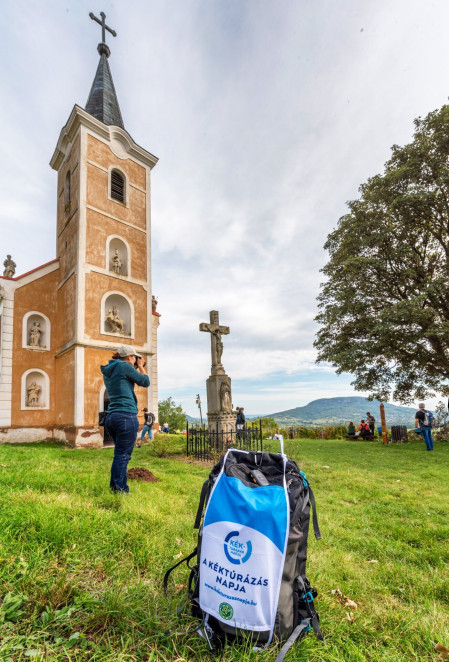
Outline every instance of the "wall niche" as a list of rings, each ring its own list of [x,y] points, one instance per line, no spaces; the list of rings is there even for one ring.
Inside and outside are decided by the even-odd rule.
[[[29,349],[40,351],[46,351],[50,350],[50,336],[51,326],[48,317],[37,311],[30,311],[24,316],[22,328],[23,332],[22,337],[22,347]]]
[[[113,237],[109,237],[107,241],[106,253],[107,259],[107,269],[112,273],[126,277],[130,275],[130,271],[129,248],[125,242],[120,238],[115,236]]]
[[[101,307],[102,311],[102,323],[101,332],[103,333],[129,337],[133,336],[134,332],[134,310],[131,301],[121,293],[114,292],[104,295]]]
[[[48,376],[44,371],[37,369],[30,369],[22,375],[22,410],[32,410],[49,409],[49,380]]]

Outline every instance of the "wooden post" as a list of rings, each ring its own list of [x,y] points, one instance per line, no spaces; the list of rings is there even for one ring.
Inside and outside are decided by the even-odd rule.
[[[380,405],[381,427],[382,425],[382,436],[383,444],[387,444],[387,431],[385,415],[385,408],[383,403],[380,404]]]

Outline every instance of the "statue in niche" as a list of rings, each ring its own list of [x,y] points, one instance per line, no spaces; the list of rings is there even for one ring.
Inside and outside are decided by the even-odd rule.
[[[157,310],[158,301],[154,294],[153,296],[152,294],[152,312],[156,312]]]
[[[40,347],[40,338],[42,334],[42,330],[40,327],[40,322],[34,322],[30,328],[29,337],[29,341],[28,345],[32,347]]]
[[[224,411],[232,411],[231,391],[229,382],[222,382],[220,390],[220,397],[221,409]]]
[[[107,322],[113,333],[124,333],[125,329],[125,325],[124,320],[120,318],[120,315],[117,307],[113,305],[112,309],[108,309],[108,314],[105,318],[105,322]]]
[[[123,265],[122,261],[118,253],[118,249],[115,249],[114,256],[113,254],[112,261],[112,268],[113,272],[119,274],[121,273],[121,269]]]
[[[39,406],[39,396],[42,390],[40,386],[34,380],[27,388],[28,398],[27,402],[27,406],[31,407],[35,407]]]
[[[16,267],[16,263],[11,259],[11,255],[7,255],[7,257],[3,264],[5,268],[3,274],[4,277],[12,278],[14,276]]]

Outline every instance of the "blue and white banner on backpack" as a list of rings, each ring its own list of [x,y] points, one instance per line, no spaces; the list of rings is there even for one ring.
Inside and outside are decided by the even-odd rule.
[[[288,500],[285,486],[268,485],[251,488],[236,478],[227,476],[222,471],[211,494],[205,515],[201,547],[199,599],[201,608],[222,622],[234,627],[258,632],[273,631],[284,564],[289,524]]]

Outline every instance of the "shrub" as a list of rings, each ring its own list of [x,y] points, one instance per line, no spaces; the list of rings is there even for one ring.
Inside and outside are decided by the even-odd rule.
[[[185,452],[186,448],[186,435],[168,434],[158,433],[152,441],[149,441],[147,445],[149,449],[150,455],[157,457],[168,457],[172,455],[181,454]]]

